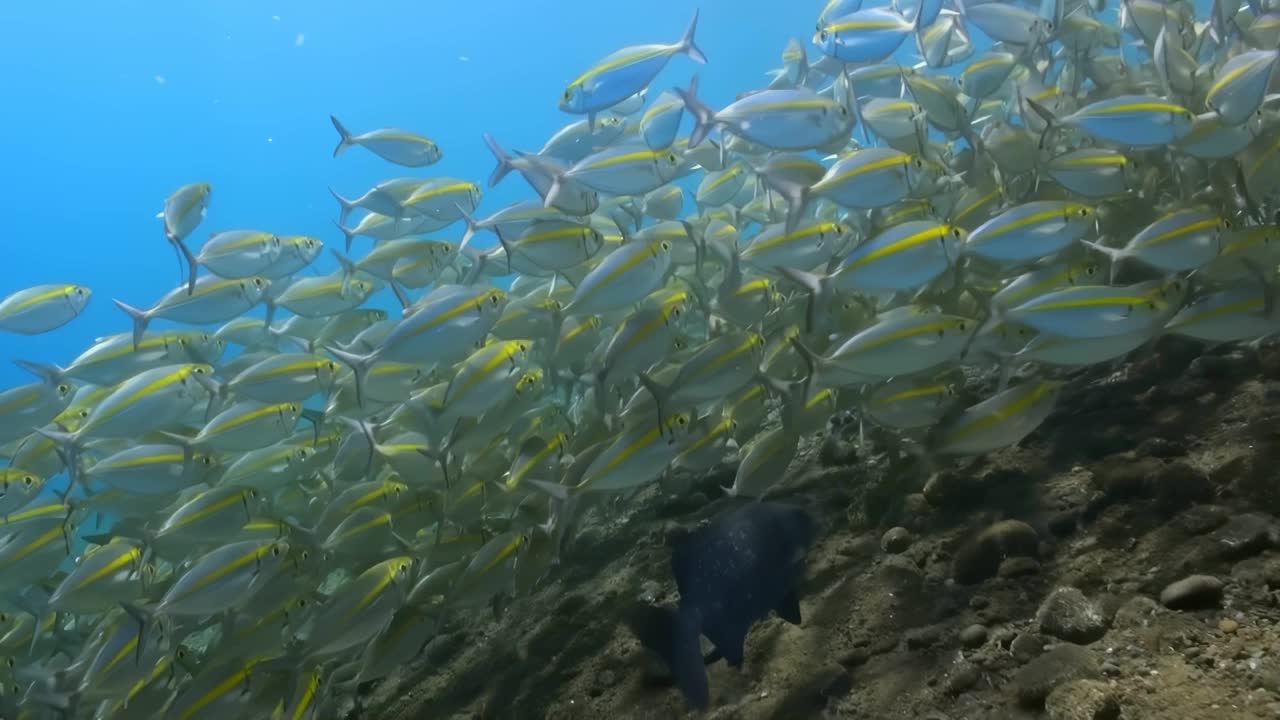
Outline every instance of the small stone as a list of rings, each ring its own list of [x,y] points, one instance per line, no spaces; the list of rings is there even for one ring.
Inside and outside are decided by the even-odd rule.
[[[885,532],[881,539],[881,547],[886,553],[897,554],[904,552],[912,545],[912,537],[910,531],[902,527],[894,527]]]
[[[1215,577],[1204,575],[1192,575],[1169,585],[1160,593],[1160,603],[1171,609],[1184,610],[1206,609],[1216,607],[1221,603],[1224,587],[1223,582]]]
[[[941,626],[936,625],[932,625],[912,629],[904,634],[905,643],[908,649],[921,649],[931,647],[941,642],[943,635]]]
[[[903,501],[903,507],[906,512],[913,516],[922,517],[929,515],[932,509],[923,493],[913,493],[906,496]]]
[[[948,673],[944,685],[945,691],[951,695],[960,695],[967,691],[979,682],[981,675],[980,671],[974,664],[967,662],[959,662],[954,665]]]
[[[1233,619],[1224,617],[1218,621],[1218,629],[1223,632],[1228,634],[1235,633],[1239,627],[1239,623]]]
[[[1065,683],[1055,688],[1045,700],[1045,707],[1049,720],[1116,720],[1120,714],[1120,706],[1111,689],[1104,683],[1093,680],[1078,680]]]
[[[1011,557],[1006,559],[1000,564],[997,575],[1003,578],[1012,578],[1021,577],[1038,574],[1040,570],[1040,564],[1036,559],[1029,557]]]
[[[980,624],[973,624],[963,629],[959,635],[959,641],[964,647],[971,648],[977,648],[982,646],[986,642],[988,635],[988,631],[986,627]]]
[[[1210,534],[1209,538],[1216,543],[1221,557],[1231,560],[1237,560],[1257,554],[1268,547],[1274,524],[1270,516],[1260,513],[1248,513],[1230,518],[1227,523]]]
[[[1050,693],[1059,685],[1078,680],[1095,679],[1100,676],[1097,664],[1092,655],[1085,647],[1064,642],[1039,656],[1020,669],[1013,678],[1014,691],[1019,701],[1023,706],[1033,709],[1041,707]]]
[[[1076,531],[1079,521],[1079,513],[1076,511],[1061,511],[1051,516],[1047,522],[1047,526],[1051,533],[1060,538],[1064,538],[1070,535]]]
[[[1035,530],[1027,523],[1015,520],[1006,520],[990,526],[956,552],[952,565],[953,577],[962,584],[973,584],[994,576],[998,573],[1001,563],[1008,557],[1038,557],[1039,537]]]
[[[1080,644],[1087,644],[1102,638],[1107,629],[1107,621],[1101,610],[1078,589],[1070,586],[1057,588],[1048,595],[1037,611],[1036,620],[1041,632],[1057,638]]]
[[[1213,485],[1207,474],[1184,461],[1174,461],[1167,465],[1151,478],[1153,492],[1160,507],[1164,512],[1171,514],[1196,504],[1210,501],[1214,494]]]
[[[1038,635],[1031,633],[1020,633],[1010,644],[1009,649],[1011,654],[1017,659],[1023,662],[1029,661],[1039,656],[1044,650],[1044,642]]]
[[[1212,531],[1222,526],[1231,516],[1230,510],[1224,507],[1216,505],[1197,505],[1187,509],[1178,515],[1174,522],[1190,535],[1201,535]]]

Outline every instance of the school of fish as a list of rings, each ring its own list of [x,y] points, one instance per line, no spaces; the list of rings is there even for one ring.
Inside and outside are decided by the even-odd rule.
[[[160,298],[120,298],[121,329],[58,366],[14,358],[38,379],[0,392],[0,709],[0,718],[323,718],[416,657],[448,618],[516,603],[553,573],[586,509],[659,482],[670,492],[727,462],[737,464],[729,495],[758,499],[778,484],[804,436],[822,432],[837,411],[890,431],[929,463],[1013,446],[1042,424],[1073,369],[1116,361],[1169,333],[1212,344],[1259,340],[1280,331],[1274,291],[1280,259],[1280,112],[1273,89],[1280,44],[1280,2],[1215,0],[1205,12],[1182,0],[983,2],[976,0],[829,1],[808,43],[792,39],[766,82],[717,109],[698,93],[697,13],[675,42],[624,47],[569,79],[557,106],[573,119],[535,152],[510,151],[485,134],[497,164],[486,183],[528,183],[528,199],[484,214],[477,180],[429,175],[443,149],[419,133],[389,127],[356,134],[335,118],[337,155],[360,148],[420,175],[388,179],[351,198],[336,192],[342,243],[255,229],[219,230],[196,242],[213,190],[200,181],[176,189],[161,210],[164,237],[186,266],[184,281]],[[90,302],[90,288],[68,283],[27,288],[0,301],[0,332],[31,336],[70,323]],[[341,268],[330,275],[304,273],[328,246]],[[400,300],[400,316],[365,306],[383,290]]]

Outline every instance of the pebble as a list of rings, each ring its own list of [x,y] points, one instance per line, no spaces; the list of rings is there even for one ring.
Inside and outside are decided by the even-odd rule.
[[[1036,559],[1029,557],[1011,557],[1002,561],[997,572],[998,576],[1004,578],[1012,578],[1028,576],[1038,574],[1040,570],[1040,564]]]
[[[1218,629],[1223,632],[1228,634],[1235,633],[1239,627],[1239,623],[1233,619],[1229,618],[1221,618],[1218,623]]]
[[[1095,679],[1099,676],[1099,669],[1091,653],[1084,647],[1064,642],[1039,656],[1020,669],[1013,678],[1014,692],[1020,704],[1033,709],[1041,707],[1050,693],[1060,685],[1078,680]]]
[[[960,662],[955,664],[947,674],[944,686],[947,693],[953,695],[960,695],[967,691],[979,682],[981,675],[980,671],[974,664],[967,662]]]
[[[1036,621],[1041,632],[1060,639],[1080,644],[1088,644],[1103,637],[1107,629],[1107,620],[1098,606],[1087,598],[1079,589],[1068,586],[1057,588],[1050,593],[1041,604],[1036,615]]]
[[[985,644],[988,637],[988,631],[986,627],[980,624],[973,624],[963,629],[959,635],[959,641],[964,647],[973,648],[977,648]]]
[[[952,565],[952,573],[957,582],[964,584],[973,584],[994,576],[998,573],[1001,563],[1008,557],[1037,557],[1039,549],[1039,538],[1034,528],[1022,521],[1006,520],[991,525],[956,552]]]
[[[1023,662],[1032,660],[1041,654],[1044,649],[1044,643],[1040,637],[1032,633],[1022,633],[1013,639],[1009,646],[1010,653],[1017,659]]]
[[[910,531],[902,527],[894,527],[885,532],[881,539],[881,547],[884,552],[892,554],[898,554],[907,550],[912,545],[912,537]]]
[[[1045,707],[1049,720],[1114,720],[1120,716],[1120,706],[1114,694],[1106,684],[1095,680],[1078,680],[1065,683],[1055,688],[1046,698]]]
[[[1193,575],[1168,585],[1160,594],[1160,603],[1171,609],[1184,610],[1205,609],[1216,607],[1221,603],[1224,587],[1223,582],[1215,577],[1204,575]]]
[[[921,649],[931,647],[940,643],[943,636],[942,628],[938,625],[931,625],[912,629],[904,634],[905,643],[908,649]]]
[[[1237,560],[1255,555],[1268,547],[1274,525],[1273,517],[1260,513],[1248,513],[1231,517],[1225,525],[1212,532],[1209,536],[1216,544],[1221,557],[1231,560]]]

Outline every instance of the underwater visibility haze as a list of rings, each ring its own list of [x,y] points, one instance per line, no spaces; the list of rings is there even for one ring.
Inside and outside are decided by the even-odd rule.
[[[1280,0],[898,0],[486,3],[130,2],[0,7],[4,247],[0,323],[0,718],[650,718],[700,714],[747,718],[1280,718],[1280,535],[1277,270],[1280,266]]]

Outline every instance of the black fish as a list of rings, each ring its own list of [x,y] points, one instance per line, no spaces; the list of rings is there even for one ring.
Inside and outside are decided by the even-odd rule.
[[[801,623],[797,587],[803,575],[805,556],[814,539],[813,519],[802,508],[760,501],[722,514],[678,541],[672,553],[672,568],[681,597],[678,609],[649,607],[634,616],[629,624],[642,643],[665,660],[689,705],[704,709],[710,701],[704,664],[722,657],[734,668],[743,665],[745,638],[750,627],[773,611],[792,625]],[[704,660],[698,636],[705,635],[715,646],[714,652]]]

